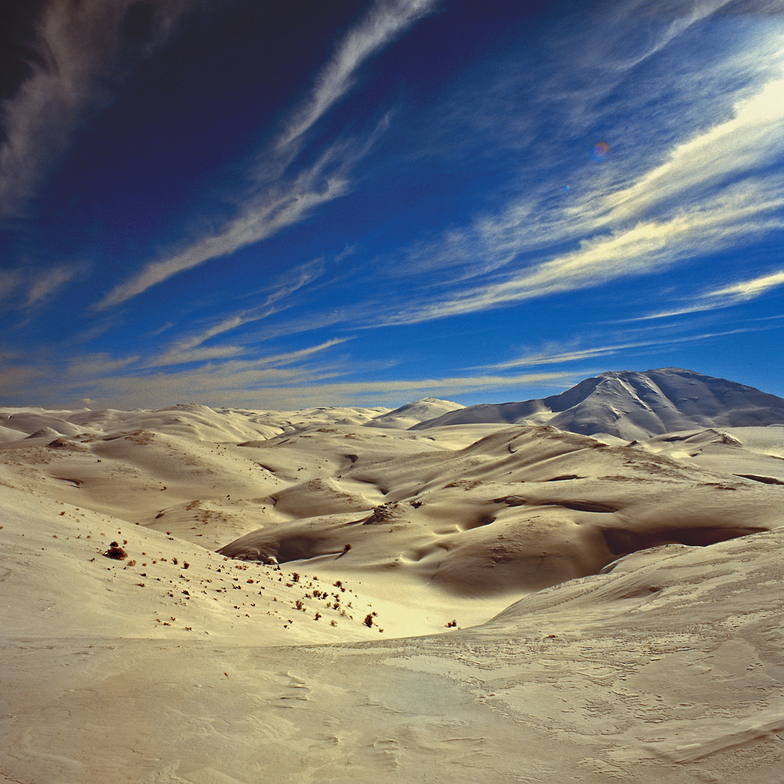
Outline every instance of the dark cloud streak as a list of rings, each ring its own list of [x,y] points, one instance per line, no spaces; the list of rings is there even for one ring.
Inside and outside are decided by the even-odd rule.
[[[112,102],[115,91],[140,59],[147,57],[163,44],[187,12],[203,0],[174,0],[154,6],[132,0],[84,0],[77,4],[64,0],[50,0],[41,6],[33,24],[34,36],[26,46],[38,56],[28,60],[26,75],[2,106],[3,143],[0,147],[0,218],[19,217],[26,214],[43,181],[68,148],[74,135],[83,124]]]

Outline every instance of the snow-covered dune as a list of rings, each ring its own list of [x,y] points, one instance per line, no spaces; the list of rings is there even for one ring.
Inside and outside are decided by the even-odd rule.
[[[285,784],[328,781],[414,782],[611,781],[677,784],[732,780],[750,784],[777,781],[781,763],[784,626],[784,427],[777,426],[784,401],[738,384],[673,369],[643,373],[607,373],[543,401],[465,408],[432,398],[397,408],[319,408],[282,412],[178,406],[155,411],[0,409],[0,686],[5,708],[0,724],[0,779],[16,782],[246,784],[273,778]]]

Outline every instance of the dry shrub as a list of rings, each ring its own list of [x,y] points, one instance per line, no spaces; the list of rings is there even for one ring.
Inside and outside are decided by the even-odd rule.
[[[110,543],[109,549],[103,553],[104,556],[116,560],[123,560],[128,557],[128,553],[115,541]]]

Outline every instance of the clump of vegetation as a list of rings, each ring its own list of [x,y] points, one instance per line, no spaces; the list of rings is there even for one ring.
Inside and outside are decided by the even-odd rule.
[[[124,548],[119,545],[116,541],[111,542],[108,550],[103,553],[104,556],[116,560],[123,560],[127,558],[128,554]]]
[[[373,614],[371,613],[366,616],[364,620],[364,624],[370,629],[373,625]]]

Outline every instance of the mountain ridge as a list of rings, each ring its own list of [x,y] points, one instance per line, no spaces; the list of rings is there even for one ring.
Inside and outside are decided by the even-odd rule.
[[[699,427],[728,427],[761,426],[784,423],[784,399],[743,384],[681,368],[668,367],[643,371],[608,371],[582,381],[562,393],[528,401],[470,406],[412,426],[413,431],[448,425],[489,423],[510,424],[547,424],[566,431],[589,435],[604,434],[628,440],[632,440]]]

